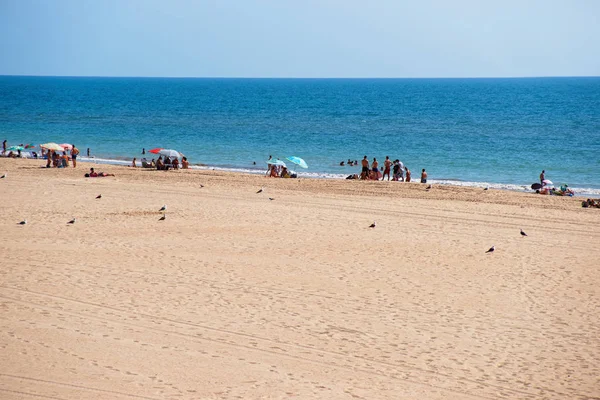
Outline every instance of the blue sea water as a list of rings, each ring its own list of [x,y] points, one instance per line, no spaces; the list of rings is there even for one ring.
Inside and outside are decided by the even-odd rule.
[[[94,157],[105,159],[139,159],[142,148],[172,148],[183,152],[192,163],[201,163],[212,167],[242,170],[265,169],[268,155],[283,158],[294,155],[304,158],[309,165],[308,176],[341,177],[360,171],[358,167],[339,167],[339,161],[367,157],[401,159],[418,179],[421,168],[426,168],[432,181],[468,185],[524,189],[537,180],[542,168],[555,184],[567,183],[580,193],[600,194],[600,78],[436,79],[192,79],[148,78],[34,77],[2,76],[0,80],[0,140],[7,139],[10,144],[55,142],[75,143],[83,152],[89,147]]]

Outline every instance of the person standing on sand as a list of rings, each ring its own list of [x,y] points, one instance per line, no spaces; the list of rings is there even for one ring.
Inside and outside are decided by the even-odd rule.
[[[384,170],[382,178],[383,181],[385,178],[386,173],[388,177],[388,182],[390,179],[390,170],[392,163],[389,158],[389,156],[386,156],[386,158],[384,162]]]
[[[369,175],[369,163],[366,155],[365,155],[362,161],[362,171],[360,177],[360,179],[368,179]]]
[[[406,177],[405,182],[410,182],[411,180],[411,172],[405,165]]]
[[[132,163],[132,167],[135,168],[136,168],[136,160],[137,160],[134,156]]]
[[[427,183],[427,174],[425,170],[426,169],[422,169],[421,178],[421,183]]]
[[[90,155],[90,148],[87,148],[87,156],[89,159]]]
[[[540,177],[540,183],[543,187],[545,184],[544,182],[545,178],[545,171],[544,169],[541,173],[539,179]]]
[[[393,163],[393,176],[392,181],[397,181],[399,180],[400,166],[399,161],[397,158]]]
[[[371,179],[378,180],[379,180],[378,177],[379,171],[378,166],[378,162],[376,158],[374,158],[371,166],[373,174],[373,178]]]
[[[73,168],[77,167],[76,166],[76,160],[79,153],[79,151],[73,143],[71,151],[71,157],[73,164]]]
[[[2,154],[5,154],[7,146],[7,140],[4,140],[3,143],[3,147]]]

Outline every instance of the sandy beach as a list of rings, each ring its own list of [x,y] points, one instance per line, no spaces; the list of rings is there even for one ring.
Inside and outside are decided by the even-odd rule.
[[[211,171],[161,171],[79,163],[77,169],[44,169],[44,161],[0,159],[0,205],[0,265],[0,398],[5,399],[427,399],[600,399],[600,209],[581,209],[581,198],[554,197],[515,192],[435,185],[427,192],[424,184],[276,178]],[[117,177],[83,178],[90,166]],[[167,204],[166,219],[157,211]],[[494,244],[495,253],[485,253]]]

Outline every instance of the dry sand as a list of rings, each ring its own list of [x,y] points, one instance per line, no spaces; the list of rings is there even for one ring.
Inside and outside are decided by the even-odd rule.
[[[63,170],[40,168],[42,161],[0,159],[0,173],[9,172],[1,181],[0,267],[0,399],[202,399],[206,398],[395,399],[583,399],[600,397],[600,209],[581,209],[580,200],[492,190],[434,186],[428,193],[422,184],[318,180],[288,180],[210,171],[158,171],[99,165],[96,169],[117,174],[116,178],[83,179],[89,164]],[[162,204],[168,204],[166,221],[158,221]],[[495,244],[495,254],[484,253]],[[520,227],[530,235],[521,238]],[[27,226],[16,224],[26,218]]]

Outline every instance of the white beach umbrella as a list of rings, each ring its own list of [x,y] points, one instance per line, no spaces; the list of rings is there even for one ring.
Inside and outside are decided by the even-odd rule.
[[[64,151],[64,148],[59,145],[58,144],[53,142],[48,142],[50,143],[41,144],[40,147],[49,150],[60,151]]]
[[[157,153],[160,155],[171,158],[181,158],[182,156],[182,154],[175,150],[169,149],[162,149]]]

